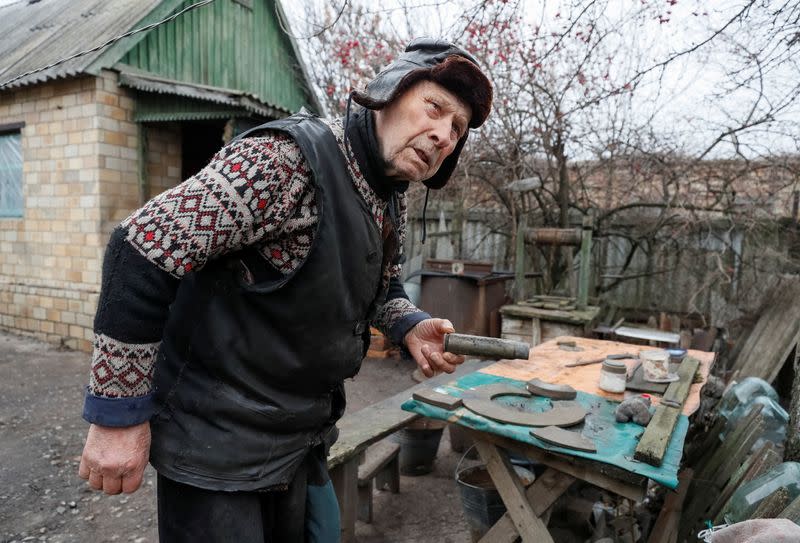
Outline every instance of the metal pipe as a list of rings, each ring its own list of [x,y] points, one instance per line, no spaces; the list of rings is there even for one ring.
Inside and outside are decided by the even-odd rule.
[[[563,245],[577,246],[581,245],[582,233],[581,229],[571,228],[573,229],[555,228],[532,228],[525,231],[525,238],[528,242],[546,245],[554,245],[558,246]]]
[[[511,340],[496,338],[453,333],[444,335],[444,351],[456,354],[476,356],[499,359],[528,359],[530,348],[530,344]]]

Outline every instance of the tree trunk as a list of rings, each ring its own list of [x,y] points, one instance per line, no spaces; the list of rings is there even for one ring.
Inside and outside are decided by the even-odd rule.
[[[558,193],[559,215],[559,226],[562,228],[569,228],[569,199],[570,195],[569,186],[569,175],[567,165],[567,158],[565,151],[564,143],[559,132],[555,150],[555,156],[557,161],[559,186]],[[561,263],[560,270],[554,270],[554,285],[564,284],[568,293],[576,294],[576,286],[573,281],[572,266],[573,268],[573,249],[569,246],[562,246],[560,251],[561,253]]]

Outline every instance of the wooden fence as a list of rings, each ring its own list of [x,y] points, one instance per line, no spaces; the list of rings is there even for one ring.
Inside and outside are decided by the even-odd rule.
[[[708,325],[725,327],[727,323],[755,310],[768,289],[786,276],[797,274],[798,255],[793,255],[794,235],[791,230],[774,223],[748,231],[720,224],[683,232],[674,232],[669,238],[653,245],[637,247],[629,259],[632,243],[624,234],[625,226],[616,230],[621,234],[596,239],[593,247],[592,288],[602,299],[621,308],[646,311],[663,311],[680,314],[694,313],[708,317]],[[421,245],[422,222],[419,216],[411,219],[406,247],[407,253],[406,274],[419,270],[426,258],[477,260],[494,262],[495,270],[512,271],[514,266],[514,253],[512,247],[512,233],[494,225],[503,224],[503,216],[487,213],[471,213],[460,221],[460,228],[454,226],[452,213],[440,210],[431,213],[426,222],[427,241]]]

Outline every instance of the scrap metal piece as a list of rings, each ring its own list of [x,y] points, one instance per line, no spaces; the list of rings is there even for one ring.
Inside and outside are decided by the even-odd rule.
[[[500,396],[509,395],[528,397],[531,395],[527,390],[509,386],[496,384],[477,387],[466,392],[462,398],[464,407],[475,413],[495,421],[510,424],[533,427],[558,426],[571,426],[582,422],[586,415],[586,409],[572,402],[556,403],[551,410],[540,412],[534,412],[518,411],[491,400]]]
[[[571,386],[563,384],[557,384],[545,382],[537,378],[529,380],[526,384],[526,389],[533,394],[559,400],[572,400],[576,398],[577,394],[576,390]]]
[[[537,428],[530,431],[530,434],[539,439],[548,443],[559,446],[589,452],[596,452],[596,446],[594,441],[583,436],[579,433],[552,426],[542,428]]]
[[[583,351],[583,348],[577,345],[575,341],[567,340],[559,341],[557,343],[558,348],[561,350],[573,352],[579,352]]]
[[[529,359],[530,345],[526,343],[510,340],[497,338],[451,333],[444,336],[444,351],[456,354],[502,359]]]
[[[412,393],[412,398],[418,401],[449,410],[453,410],[463,405],[462,399],[446,394],[438,392],[431,388],[426,388]]]

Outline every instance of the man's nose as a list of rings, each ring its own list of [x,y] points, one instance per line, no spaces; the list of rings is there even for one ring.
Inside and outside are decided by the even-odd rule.
[[[451,143],[450,138],[450,128],[449,123],[443,122],[437,122],[430,131],[430,137],[438,148],[445,148]]]

